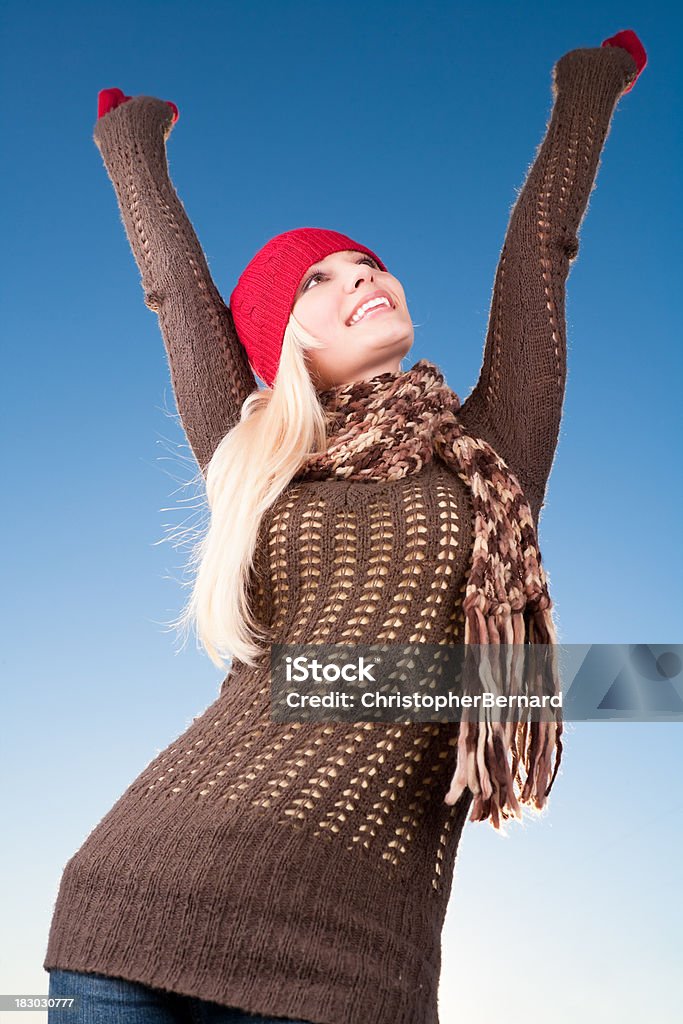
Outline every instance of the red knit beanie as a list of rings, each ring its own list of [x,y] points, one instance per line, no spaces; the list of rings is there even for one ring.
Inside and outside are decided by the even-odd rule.
[[[296,291],[306,271],[315,263],[333,253],[348,250],[358,251],[373,257],[384,272],[387,268],[372,250],[335,231],[316,228],[301,228],[288,231],[273,238],[253,257],[241,275],[230,297],[230,308],[240,341],[246,350],[252,370],[271,388],[277,373],[285,330],[290,317]]]

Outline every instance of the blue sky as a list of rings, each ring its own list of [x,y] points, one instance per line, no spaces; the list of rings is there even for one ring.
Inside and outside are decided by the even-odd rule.
[[[47,992],[42,960],[62,866],[139,771],[216,698],[222,674],[191,644],[183,650],[164,626],[181,609],[184,554],[167,539],[198,512],[185,484],[196,470],[178,423],[157,318],[146,306],[110,184],[92,138],[98,89],[112,86],[176,101],[182,114],[168,144],[171,177],[200,238],[216,283],[226,300],[247,260],[274,234],[300,225],[335,228],[372,247],[402,282],[417,332],[407,366],[423,356],[439,364],[463,400],[477,380],[494,276],[509,214],[551,114],[551,67],[565,52],[633,26],[649,51],[649,66],[616,111],[568,283],[569,380],[561,436],[539,532],[563,643],[680,643],[680,295],[681,261],[680,11],[665,5],[599,2],[591,5],[421,3],[121,3],[115,6],[5,2],[0,13],[5,198],[2,291],[4,354],[5,519],[3,688],[2,801],[13,842],[2,850],[6,926],[0,931],[0,992]],[[682,842],[680,725],[569,725],[564,765],[548,816],[501,839],[483,826],[466,826],[444,936],[440,1023],[498,1024],[490,1005],[505,1007],[506,1022],[528,1021],[552,1004],[555,1021],[673,1021],[681,881],[668,853]],[[532,979],[513,997],[520,961],[533,964]]]

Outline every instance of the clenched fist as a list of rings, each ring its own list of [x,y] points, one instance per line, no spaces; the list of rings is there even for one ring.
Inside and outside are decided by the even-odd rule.
[[[647,63],[647,55],[644,47],[636,32],[630,29],[626,29],[618,32],[601,43],[601,47],[610,46],[614,46],[623,48],[631,55],[637,66],[637,72],[635,77],[631,82],[624,90],[624,94],[629,92],[634,86],[637,79],[640,75]]]
[[[131,99],[131,97],[126,95],[118,88],[102,89],[98,94],[98,119],[122,104]],[[179,114],[178,107],[171,101],[164,101],[172,108],[173,116],[171,124],[174,125],[179,118]]]

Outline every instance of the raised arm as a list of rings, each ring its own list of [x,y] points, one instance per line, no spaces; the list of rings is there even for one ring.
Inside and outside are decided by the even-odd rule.
[[[257,384],[234,326],[232,316],[214,284],[194,230],[169,178],[165,144],[171,129],[173,111],[164,100],[138,95],[98,118],[93,135],[112,182],[127,235],[141,275],[145,304],[157,313],[168,358],[176,403],[189,443],[203,474],[219,441],[238,420],[242,404]]]
[[[558,440],[566,377],[565,286],[571,262],[576,258],[579,246],[577,233],[587,207],[611,119],[619,97],[637,77],[638,69],[634,56],[619,46],[605,44],[601,47],[573,50],[561,58],[554,67],[552,88],[554,104],[545,135],[512,212],[496,273],[482,369],[477,385],[460,410],[460,419],[469,431],[487,440],[517,475],[537,523]]]

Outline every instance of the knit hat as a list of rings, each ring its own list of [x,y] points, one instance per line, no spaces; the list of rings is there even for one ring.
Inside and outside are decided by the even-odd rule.
[[[284,334],[291,312],[297,289],[305,272],[315,263],[333,253],[348,250],[359,251],[372,257],[384,272],[387,268],[373,251],[337,231],[315,228],[299,228],[275,236],[260,249],[244,269],[230,297],[230,308],[239,338],[246,351],[252,369],[271,388],[276,376],[280,359]]]

